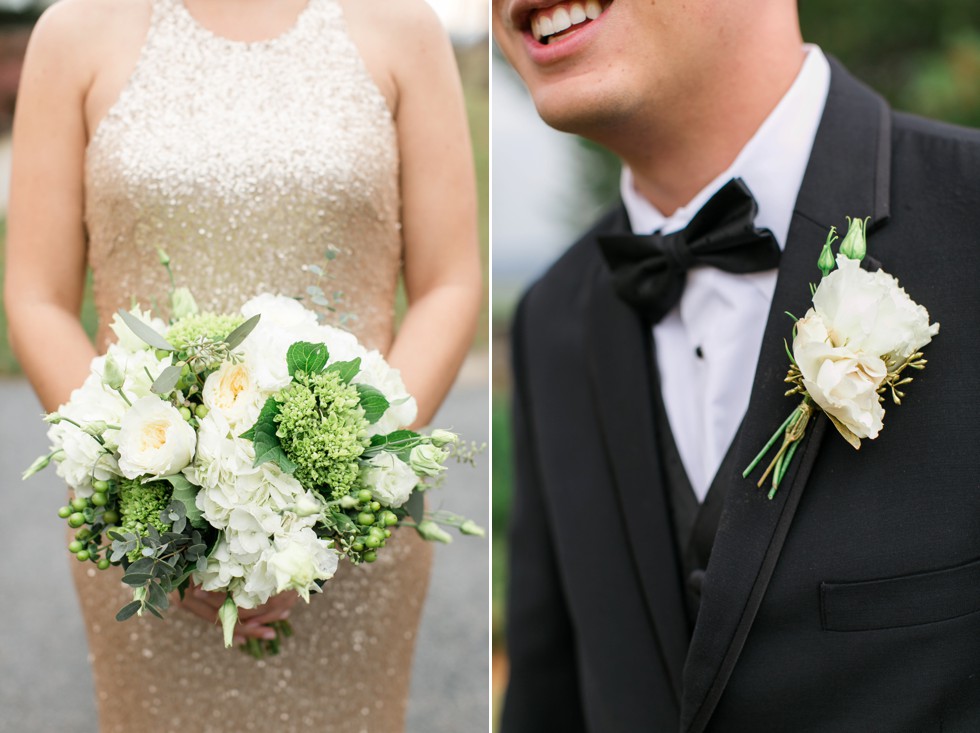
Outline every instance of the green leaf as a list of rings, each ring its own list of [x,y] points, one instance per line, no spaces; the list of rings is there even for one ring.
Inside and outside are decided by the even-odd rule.
[[[154,329],[132,314],[120,308],[118,312],[124,322],[136,336],[152,347],[172,352],[176,350],[165,338]]]
[[[169,600],[166,594],[158,583],[151,583],[148,587],[148,602],[156,607],[164,610],[169,607]]]
[[[196,496],[199,488],[193,484],[181,473],[162,477],[158,480],[169,482],[173,488],[172,500],[180,502],[183,506],[186,518],[193,528],[203,529],[208,526],[201,510],[196,506]]]
[[[424,519],[424,499],[423,492],[417,491],[413,491],[408,500],[403,506],[416,523],[421,523]]]
[[[248,335],[252,332],[259,322],[261,314],[257,314],[247,320],[232,331],[224,340],[229,350],[233,349],[240,345]]]
[[[140,601],[132,601],[124,606],[116,615],[116,620],[121,622],[130,618],[138,612],[142,605]]]
[[[360,372],[361,359],[358,357],[350,361],[338,362],[333,363],[327,368],[326,372],[333,372],[337,373],[341,380],[348,384]]]
[[[163,620],[163,617],[159,610],[153,605],[148,602],[145,606],[146,610],[149,610],[153,615],[159,619]]]
[[[340,532],[357,532],[357,525],[344,513],[336,511],[332,511],[331,516]]]
[[[297,466],[288,456],[282,447],[276,432],[277,428],[275,418],[279,412],[279,404],[275,399],[270,397],[266,401],[254,426],[239,437],[252,441],[256,456],[253,467],[257,467],[267,462],[273,461],[286,473],[291,474],[296,470]]]
[[[146,584],[152,577],[149,573],[134,573],[130,572],[122,577],[122,582],[130,586],[137,587]]]
[[[365,418],[369,424],[374,424],[381,418],[390,405],[385,396],[378,390],[372,386],[361,384],[356,384],[355,386],[359,394],[361,407],[365,410]]]
[[[287,365],[290,376],[294,376],[297,371],[301,371],[307,374],[318,374],[328,362],[329,353],[325,344],[315,344],[307,342],[296,342],[290,346],[287,352]]]
[[[151,387],[152,392],[161,396],[168,394],[174,389],[181,377],[182,367],[178,365],[170,365],[164,369],[153,383]]]

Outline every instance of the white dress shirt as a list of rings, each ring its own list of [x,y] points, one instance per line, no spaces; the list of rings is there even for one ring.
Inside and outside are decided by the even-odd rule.
[[[739,275],[704,266],[689,270],[681,301],[653,328],[656,356],[665,408],[680,456],[698,500],[703,501],[747,410],[756,367],[777,278],[777,270]],[[634,189],[632,173],[625,167],[621,179],[621,194],[634,233],[673,232],[684,228],[704,204],[731,178],[742,177],[758,204],[757,227],[769,229],[784,249],[792,215],[829,90],[830,67],[820,48],[807,44],[805,61],[793,84],[730,166],[685,205],[667,218]],[[814,243],[814,264],[821,244]],[[787,317],[787,334],[791,325]]]

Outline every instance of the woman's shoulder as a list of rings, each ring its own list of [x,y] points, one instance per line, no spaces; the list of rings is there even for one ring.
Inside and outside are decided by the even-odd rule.
[[[151,0],[58,0],[43,12],[32,33],[31,44],[34,56],[51,56],[58,59],[71,58],[76,71],[94,71],[103,57],[112,53],[122,45],[142,42],[149,24]]]
[[[410,43],[414,44],[422,40],[445,36],[445,32],[437,16],[426,0],[399,0],[395,3],[390,0],[340,0],[349,25],[370,29],[387,43],[397,47]]]

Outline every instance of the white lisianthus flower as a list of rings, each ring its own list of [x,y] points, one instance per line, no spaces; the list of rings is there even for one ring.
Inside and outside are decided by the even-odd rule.
[[[151,349],[151,347],[138,336],[127,326],[118,313],[114,313],[110,328],[116,334],[118,346],[130,353]],[[141,310],[137,305],[128,312],[158,333],[163,334],[166,330],[166,326],[161,319],[152,317],[151,312]]]
[[[910,298],[894,277],[880,270],[872,273],[862,269],[858,261],[837,255],[837,269],[822,280],[813,297],[814,310],[820,315],[835,346],[846,344],[849,349],[882,358],[891,366],[896,365],[929,343],[939,330],[939,324],[930,324],[929,312]]]
[[[409,463],[412,469],[418,474],[423,474],[429,476],[436,476],[447,469],[443,464],[448,456],[448,452],[431,444],[422,444],[416,446],[411,450]]]
[[[309,602],[309,592],[315,588],[315,581],[331,579],[336,571],[338,564],[338,553],[330,547],[330,543],[317,537],[312,529],[302,529],[276,541],[277,551],[269,557],[267,564],[275,579],[277,593],[293,589]]]
[[[194,455],[196,440],[196,434],[193,428],[184,421],[180,414],[171,404],[156,397],[144,397],[134,403],[122,420],[119,435],[119,468],[126,478],[134,479],[144,475],[163,476],[179,472],[190,463]]]
[[[809,395],[822,410],[840,422],[859,439],[876,438],[881,429],[884,412],[879,400],[877,391],[887,375],[886,363],[878,356],[852,349],[849,344],[837,345],[819,313],[811,308],[805,317],[797,321],[793,349],[794,357],[803,376],[803,383]]]
[[[49,429],[48,436],[54,446],[63,451],[55,457],[57,474],[72,488],[77,497],[86,498],[94,493],[92,486],[93,479],[106,480],[112,477],[119,469],[114,456],[108,455],[95,438],[67,422],[54,425]]]
[[[365,487],[371,491],[377,501],[383,505],[394,508],[400,507],[408,500],[412,491],[419,482],[419,478],[410,466],[393,454],[381,452],[364,463],[362,469],[362,481]]]
[[[939,324],[930,324],[928,310],[911,300],[895,278],[882,271],[872,273],[861,269],[858,261],[838,254],[837,268],[821,281],[813,297],[813,306],[797,324],[793,347],[794,357],[802,373],[804,388],[817,405],[856,437],[857,443],[844,433],[845,437],[857,447],[862,438],[875,439],[881,430],[884,413],[876,392],[887,377],[889,370],[900,366],[904,360],[923,347],[938,333]]]
[[[256,421],[266,397],[258,388],[252,377],[248,364],[224,362],[219,369],[208,376],[203,389],[203,402],[210,412],[220,412],[232,431],[243,432],[251,427]]]

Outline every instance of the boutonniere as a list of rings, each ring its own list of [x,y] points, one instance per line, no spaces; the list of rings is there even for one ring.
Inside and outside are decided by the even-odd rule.
[[[823,411],[843,438],[857,450],[863,439],[875,440],[883,428],[884,404],[888,396],[898,406],[905,395],[902,389],[913,380],[905,370],[923,370],[926,364],[921,351],[939,331],[939,323],[931,323],[927,309],[913,301],[894,277],[883,271],[869,272],[859,266],[866,253],[865,219],[849,219],[849,228],[835,258],[832,245],[838,238],[832,226],[817,263],[823,277],[818,286],[811,285],[813,305],[801,319],[794,319],[792,348],[785,346],[791,363],[785,382],[792,385],[785,395],[802,395],[802,400],[742,474],[746,478],[781,439],[781,445],[758,483],[760,488],[771,474],[770,500],[774,496],[815,412]]]

